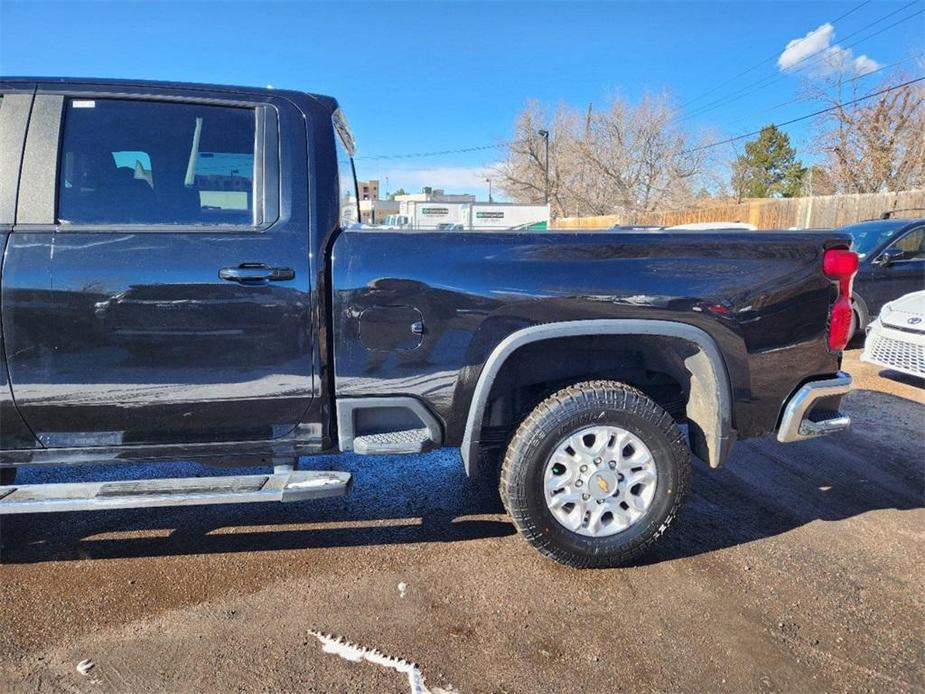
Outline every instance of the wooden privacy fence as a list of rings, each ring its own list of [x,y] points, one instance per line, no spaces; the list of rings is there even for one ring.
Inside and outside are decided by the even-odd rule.
[[[780,199],[749,199],[742,202],[672,211],[649,212],[583,217],[565,217],[554,220],[551,227],[560,229],[607,228],[619,224],[629,224],[669,226],[688,223],[722,221],[752,223],[760,229],[770,229],[836,227],[878,217],[884,212],[909,208],[919,208],[916,212],[900,213],[896,216],[925,216],[925,189],[899,192],[821,196]]]

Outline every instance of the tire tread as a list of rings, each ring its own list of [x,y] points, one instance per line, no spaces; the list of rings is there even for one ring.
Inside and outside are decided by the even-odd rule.
[[[594,380],[572,384],[551,395],[534,408],[517,429],[504,456],[500,472],[499,488],[501,499],[516,528],[531,545],[545,556],[559,563],[577,568],[630,565],[648,551],[672,526],[690,490],[691,478],[690,452],[681,432],[671,415],[638,389],[618,381]],[[608,405],[647,420],[665,435],[680,472],[670,511],[658,528],[643,541],[616,553],[578,553],[566,550],[552,542],[540,529],[526,511],[524,484],[514,484],[518,475],[523,473],[523,466],[518,464],[520,452],[527,440],[543,427],[544,420],[552,416],[556,409],[580,411],[603,405]]]

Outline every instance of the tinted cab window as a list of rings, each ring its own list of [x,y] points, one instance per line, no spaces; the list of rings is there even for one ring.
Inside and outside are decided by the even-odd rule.
[[[114,224],[253,225],[254,216],[255,113],[253,109],[147,101],[70,99],[66,105],[59,185],[58,219],[65,224]]]

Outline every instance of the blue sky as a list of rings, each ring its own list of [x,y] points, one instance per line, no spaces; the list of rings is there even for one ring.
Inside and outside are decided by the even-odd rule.
[[[602,104],[615,93],[635,100],[647,91],[670,89],[689,115],[685,125],[731,136],[814,111],[820,104],[803,102],[771,108],[798,96],[802,77],[781,71],[776,61],[789,42],[816,31],[803,45],[850,51],[850,61],[867,55],[867,70],[905,60],[901,67],[914,77],[925,74],[925,29],[925,0],[821,2],[424,2],[420,3],[362,2],[24,2],[1,0],[0,5],[0,73],[11,75],[55,75],[145,78],[227,83],[300,89],[338,96],[353,126],[362,155],[402,154],[492,145],[510,136],[514,117],[528,99],[586,107],[589,102]],[[389,177],[390,188],[418,189],[426,183],[485,195],[484,170],[500,157],[501,150],[403,159],[363,159],[357,162],[360,177]],[[804,145],[808,129],[803,123],[790,129],[796,145]],[[730,96],[763,79],[766,86],[734,101]],[[873,89],[886,70],[864,81]],[[697,109],[718,100],[719,107],[697,114]],[[858,8],[827,29],[824,24]],[[707,97],[701,95],[731,80]],[[735,75],[761,63],[746,75]]]

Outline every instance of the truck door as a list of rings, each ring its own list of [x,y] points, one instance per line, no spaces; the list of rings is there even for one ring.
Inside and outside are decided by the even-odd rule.
[[[75,93],[45,91],[39,86],[29,127],[17,219],[5,255],[2,307],[11,385],[21,415],[46,447],[164,444],[271,439],[292,431],[310,404],[313,390],[305,129],[297,110],[284,100],[250,102],[217,95],[154,92],[130,96],[102,91]],[[278,125],[289,123],[284,143]]]

